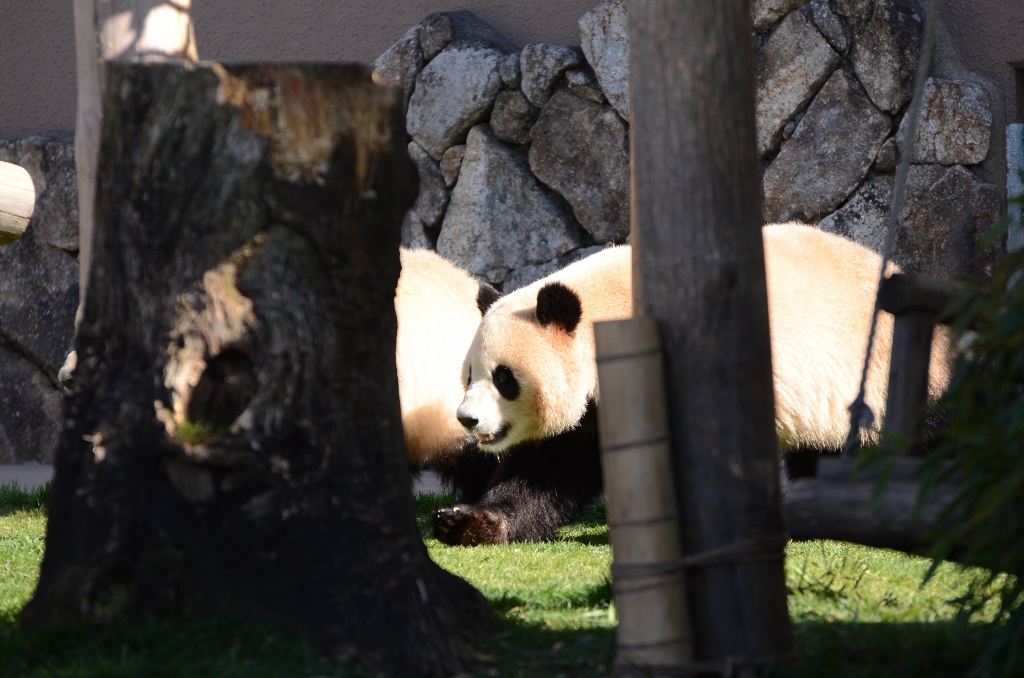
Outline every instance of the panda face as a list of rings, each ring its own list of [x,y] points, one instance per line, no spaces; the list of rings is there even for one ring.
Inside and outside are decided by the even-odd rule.
[[[577,424],[585,411],[591,391],[588,385],[594,379],[579,367],[592,362],[592,357],[587,361],[575,330],[580,321],[581,309],[579,298],[564,286],[556,283],[543,287],[528,298],[515,294],[500,300],[486,313],[468,354],[463,373],[466,394],[457,412],[458,419],[466,429],[477,437],[481,449],[487,452],[500,453],[520,443],[549,437]]]
[[[475,354],[471,349],[472,358],[468,363],[466,371],[467,387],[466,394],[457,412],[458,419],[469,432],[476,435],[481,449],[488,452],[499,453],[528,438],[537,427],[530,403],[535,399],[535,385],[526,372],[520,367],[513,366],[507,355],[504,363],[482,351]]]

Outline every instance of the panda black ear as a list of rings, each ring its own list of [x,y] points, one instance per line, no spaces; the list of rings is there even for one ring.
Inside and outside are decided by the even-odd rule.
[[[582,305],[579,296],[564,284],[557,282],[553,282],[542,287],[538,293],[536,315],[542,327],[553,323],[561,327],[567,332],[571,333],[578,325],[582,317]]]
[[[495,301],[501,298],[501,293],[487,282],[480,281],[479,288],[476,300],[477,306],[483,316]]]

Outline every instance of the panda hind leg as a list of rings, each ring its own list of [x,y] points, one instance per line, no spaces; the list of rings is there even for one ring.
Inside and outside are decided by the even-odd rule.
[[[439,506],[434,513],[434,536],[444,543],[468,545],[506,543],[510,541],[535,542],[552,540],[559,528],[579,518],[587,506],[601,496],[602,482],[597,433],[596,412],[592,404],[578,427],[554,437],[521,445],[503,454],[489,486],[477,503]]]
[[[455,545],[474,546],[484,544],[500,544],[508,542],[508,520],[499,511],[471,504],[453,504],[436,507],[433,516],[435,537],[444,544]]]

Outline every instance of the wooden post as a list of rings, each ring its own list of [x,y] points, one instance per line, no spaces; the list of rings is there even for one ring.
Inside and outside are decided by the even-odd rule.
[[[105,89],[104,61],[156,56],[197,60],[198,56],[189,12],[191,0],[73,0],[76,41],[77,85],[77,109],[75,151],[80,221],[79,230],[80,300],[84,303],[87,290],[92,256],[97,163],[102,115],[101,94]]]
[[[786,538],[781,516],[761,213],[759,165],[756,154],[754,107],[754,63],[749,0],[634,0],[630,3],[632,195],[635,309],[657,319],[665,346],[669,407],[685,557],[700,559],[705,565],[687,569],[696,658],[706,668],[768,665],[793,651],[783,563]]]
[[[679,669],[694,659],[686,593],[686,580],[681,558],[677,501],[672,475],[672,461],[660,337],[654,319],[645,316],[623,320],[595,323],[594,328],[601,398],[599,417],[602,463],[611,544],[614,552],[612,571],[619,622],[617,630],[617,673],[678,674]]]
[[[964,289],[962,285],[951,281],[906,274],[895,274],[883,281],[879,294],[880,309],[895,316],[883,434],[894,434],[912,441],[918,437],[922,423],[921,417],[927,403],[930,359],[935,324],[937,319],[949,305],[955,295]]]

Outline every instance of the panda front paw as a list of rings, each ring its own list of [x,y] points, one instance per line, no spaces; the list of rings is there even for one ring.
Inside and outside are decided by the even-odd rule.
[[[435,538],[446,544],[472,546],[483,544],[500,544],[507,543],[507,519],[499,512],[469,504],[453,504],[436,507],[433,516]]]

